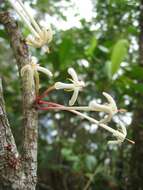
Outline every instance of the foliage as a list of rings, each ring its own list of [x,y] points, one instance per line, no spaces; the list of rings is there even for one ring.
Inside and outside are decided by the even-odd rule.
[[[117,72],[120,67],[120,65],[123,61],[125,56],[126,56],[127,52],[128,41],[124,39],[121,39],[117,41],[113,48],[111,56],[111,61],[107,62],[108,66],[107,67],[108,71],[107,71],[110,78],[116,73],[117,73]]]

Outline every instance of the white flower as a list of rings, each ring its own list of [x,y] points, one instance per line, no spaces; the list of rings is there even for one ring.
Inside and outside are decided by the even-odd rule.
[[[35,83],[35,90],[37,96],[39,93],[39,76],[38,72],[41,72],[49,76],[50,78],[52,75],[52,73],[47,69],[43,67],[39,66],[40,65],[36,63],[38,62],[36,57],[31,57],[29,63],[30,64],[28,64],[23,67],[22,66],[21,73],[22,78],[26,73],[28,78],[28,83],[27,85],[29,89],[31,89],[33,85],[34,81]]]
[[[39,48],[43,46],[44,47],[45,51],[49,51],[48,47],[46,46],[44,46],[52,40],[52,36],[53,36],[52,30],[51,28],[47,29],[46,28],[42,28],[41,31],[40,33],[39,31],[39,36],[37,37],[33,37],[35,36],[30,35],[26,38],[27,44],[36,48]]]
[[[123,143],[126,138],[127,134],[127,131],[125,126],[121,123],[120,124],[121,129],[118,130],[120,131],[115,131],[113,134],[117,139],[118,140],[108,141],[108,144],[119,144]]]
[[[30,35],[27,38],[27,44],[32,46],[36,48],[39,48],[44,46],[51,41],[53,37],[53,33],[50,27],[49,28],[41,27],[38,24],[35,20],[31,13],[27,9],[24,5],[22,1],[20,0],[14,1],[16,0],[9,0],[10,3],[16,11],[23,21],[27,26],[33,35],[34,36]],[[48,51],[48,46],[47,49]]]
[[[134,141],[131,140],[126,138],[127,134],[127,131],[125,126],[121,123],[120,124],[120,129],[118,130],[116,130],[112,128],[107,125],[102,123],[91,117],[85,114],[75,110],[70,110],[70,112],[74,113],[79,116],[90,121],[90,122],[94,123],[100,127],[104,128],[104,129],[113,134],[113,136],[114,136],[118,139],[116,140],[108,141],[108,144],[119,144],[123,143],[125,139],[129,142],[133,144],[134,144]]]
[[[116,104],[116,103],[112,97],[112,96],[107,93],[103,92],[103,95],[107,98],[108,102],[109,103],[103,104],[99,104],[94,100],[93,100],[89,103],[89,107],[92,111],[96,111],[108,113],[108,116],[106,116],[99,122],[105,123],[109,122],[113,116],[113,115],[117,113],[118,111]]]
[[[71,83],[69,84],[60,82],[56,82],[55,85],[55,89],[60,90],[58,89],[63,89],[71,91],[74,91],[72,96],[69,102],[70,107],[71,106],[74,105],[75,101],[76,101],[80,90],[82,90],[83,87],[85,87],[85,83],[82,81],[78,80],[78,77],[74,69],[73,68],[69,68],[68,71],[68,72],[71,76],[73,78],[69,80],[73,83]]]
[[[42,72],[50,77],[51,77],[54,75],[51,73],[52,72],[47,69],[43,67],[42,67],[38,64],[37,63],[37,58],[35,57],[31,57],[30,64],[25,65],[21,70],[21,75],[22,77],[27,70],[31,70],[31,71],[33,74],[33,76],[35,72],[40,72],[38,71]]]

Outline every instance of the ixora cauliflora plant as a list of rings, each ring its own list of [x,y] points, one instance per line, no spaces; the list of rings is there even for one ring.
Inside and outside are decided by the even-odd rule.
[[[108,144],[120,144],[126,140],[131,143],[135,143],[133,141],[126,138],[127,134],[126,127],[122,124],[120,124],[120,128],[116,130],[108,126],[107,123],[111,121],[112,117],[119,112],[123,111],[122,109],[118,109],[115,101],[111,95],[103,91],[103,96],[107,99],[107,103],[103,104],[100,104],[93,100],[89,102],[88,106],[74,106],[77,99],[80,91],[85,87],[85,83],[83,81],[79,80],[76,71],[72,68],[68,68],[68,74],[72,77],[69,79],[70,83],[57,82],[52,86],[47,89],[42,95],[39,95],[39,76],[38,72],[42,72],[52,78],[52,74],[47,68],[41,67],[38,63],[37,58],[33,57],[29,57],[29,63],[21,69],[21,75],[23,78],[26,73],[29,77],[29,82],[31,79],[35,79],[37,97],[34,103],[35,107],[40,110],[54,110],[58,111],[63,110],[71,112],[103,128],[112,134],[117,139],[109,141],[108,140]],[[26,25],[29,29],[33,36],[29,35],[26,40],[28,45],[30,45],[36,48],[45,47],[45,45],[48,51],[48,46],[46,46],[52,39],[52,32],[51,28],[41,28],[38,24],[33,17],[30,12],[28,12],[21,0],[8,0],[13,7]],[[69,106],[62,105],[54,102],[45,101],[44,98],[46,96],[54,90],[60,90],[62,89],[68,91],[73,91],[73,95],[69,101]],[[99,121],[80,111],[89,112],[104,112],[106,115]]]

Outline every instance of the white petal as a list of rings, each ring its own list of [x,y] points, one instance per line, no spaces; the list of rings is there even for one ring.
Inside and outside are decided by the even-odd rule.
[[[27,46],[28,45],[32,46],[36,48],[42,47],[41,46],[41,44],[39,44],[39,40],[38,42],[32,35],[29,35],[26,39]]]
[[[48,42],[51,42],[53,38],[53,32],[51,27],[49,26],[47,30],[46,28],[48,35]]]
[[[77,82],[78,82],[78,77],[74,69],[73,68],[69,68],[68,71],[68,72],[71,76],[74,81]]]
[[[51,77],[54,75],[51,73],[52,72],[47,69],[43,67],[39,66],[37,68],[38,71],[42,72]]]
[[[56,87],[54,88],[58,90],[61,89],[66,89],[73,90],[74,86],[73,84],[68,84],[60,82],[56,82],[54,86]]]
[[[43,41],[43,43],[47,43],[48,41],[48,32],[44,29],[42,29],[41,37]]]
[[[41,31],[40,35],[43,40],[43,43],[48,43],[52,41],[53,37],[53,33],[51,28],[47,29],[44,27],[42,29],[42,33]]]
[[[112,96],[107,93],[103,92],[103,94],[107,99],[108,100],[110,105],[111,105],[113,110],[111,110],[115,113],[117,113],[118,109],[117,108],[116,103],[112,97]]]
[[[75,89],[71,98],[69,102],[70,107],[71,106],[75,104],[74,103],[76,102],[79,92],[79,89],[75,88]]]

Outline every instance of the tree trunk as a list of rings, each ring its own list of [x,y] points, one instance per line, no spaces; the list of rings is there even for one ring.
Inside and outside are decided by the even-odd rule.
[[[21,154],[17,151],[15,142],[7,119],[6,114],[3,97],[2,89],[2,85],[0,85],[0,190],[35,190],[37,179],[37,152],[38,120],[37,116],[38,116],[37,112],[32,105],[36,98],[35,93],[35,89],[34,78],[31,82],[28,73],[21,78],[20,76],[22,89],[23,113],[23,124],[22,128],[24,136],[22,142],[23,146],[23,150]],[[14,53],[19,71],[19,76],[22,67],[30,63],[30,58],[27,46],[21,34],[18,29],[17,25],[13,18],[6,12],[2,12],[0,15],[0,23],[4,25],[6,31],[10,39],[11,46]],[[29,88],[29,82],[33,84]]]

